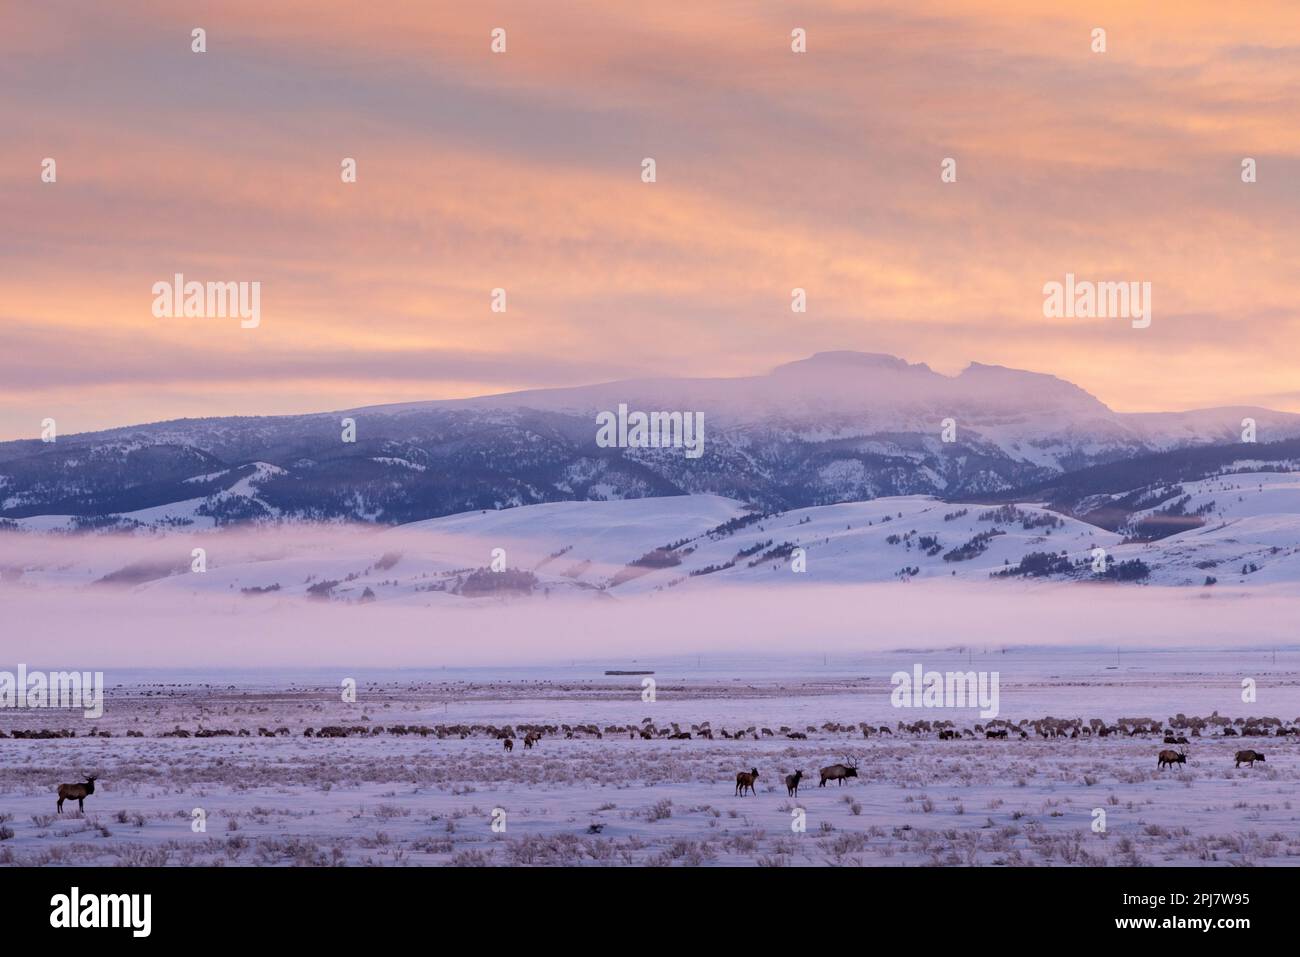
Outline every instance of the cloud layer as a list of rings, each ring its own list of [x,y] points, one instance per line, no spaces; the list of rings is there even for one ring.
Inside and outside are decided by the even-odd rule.
[[[11,3],[0,36],[0,189],[7,225],[0,243],[6,298],[0,306],[0,439],[32,435],[52,415],[63,433],[176,416],[306,411],[644,375],[744,375],[823,348],[893,352],[951,372],[972,359],[1052,372],[1080,384],[1119,410],[1153,410],[1248,402],[1296,410],[1295,222],[1300,221],[1300,129],[1293,120],[1300,69],[1300,8],[1279,1],[1227,18],[1218,4],[1187,2],[1165,12],[1126,4],[987,4],[936,2],[872,7],[826,1],[795,5],[504,4],[482,11],[449,4],[233,3],[193,11],[166,4]],[[1152,282],[1155,320],[1145,331],[1116,320],[1044,320],[1041,286],[1064,275]],[[154,319],[149,287],[177,271],[199,280],[261,281],[263,323],[253,331],[222,319]],[[790,289],[808,289],[809,313],[791,314]],[[508,53],[489,52],[489,31],[508,30]],[[341,158],[357,158],[358,183],[340,182]],[[808,30],[808,53],[790,53],[792,28]],[[1259,182],[1241,183],[1241,159],[1257,159]],[[958,182],[940,183],[942,158],[958,160]],[[507,313],[489,311],[492,288],[508,290]],[[640,182],[642,158],[657,159],[658,182]],[[42,158],[57,160],[58,183],[41,183]],[[190,53],[190,30],[202,26],[208,53]],[[1107,29],[1107,53],[1090,51],[1092,28]]]

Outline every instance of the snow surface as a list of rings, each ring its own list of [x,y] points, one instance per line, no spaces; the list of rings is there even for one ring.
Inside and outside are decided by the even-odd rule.
[[[1300,598],[1295,551],[1300,538],[1300,485],[1291,473],[1250,473],[1185,484],[1186,509],[1205,507],[1206,525],[1145,545],[1067,518],[1049,529],[1041,505],[1021,504],[1011,521],[991,508],[912,496],[797,510],[740,525],[752,512],[718,495],[558,504],[456,515],[389,529],[287,523],[231,530],[194,527],[105,534],[42,533],[39,519],[0,535],[0,669],[103,670],[111,691],[99,721],[69,711],[0,709],[0,731],[75,730],[76,738],[0,738],[0,864],[474,864],[1293,865],[1300,863],[1300,739],[1223,737],[1221,723],[1189,740],[1187,765],[1158,769],[1162,735],[985,740],[976,709],[896,709],[889,677],[900,669],[997,672],[1000,721],[1178,721],[1178,715],[1300,723]],[[1034,550],[1085,558],[1095,546],[1154,568],[1148,585],[990,577]],[[469,598],[452,590],[471,570],[488,567],[501,548],[507,568],[537,575],[532,595]],[[54,814],[54,788],[89,772],[101,775],[84,813]],[[816,769],[850,756],[862,774],[842,787],[817,788]],[[942,719],[970,734],[955,742],[899,726]],[[692,732],[691,740],[628,738],[644,721]],[[806,549],[807,572],[795,573],[787,557],[762,558],[772,544]],[[996,527],[987,549],[962,562],[942,556]],[[339,739],[304,736],[326,724],[384,730]],[[681,564],[651,569],[630,564],[671,544]],[[734,795],[735,773],[760,768],[757,796]],[[1232,755],[1243,746],[1266,752],[1265,763],[1235,769]],[[606,676],[606,670],[654,671],[656,698],[646,701],[640,675]],[[535,750],[522,748],[521,725],[551,727]],[[794,800],[779,778],[801,767],[809,777]],[[222,738],[162,737],[176,729],[233,731]],[[740,740],[699,737],[703,728],[747,732]],[[228,493],[255,496],[262,471]],[[357,702],[341,701],[342,679],[357,680]],[[206,572],[190,572],[193,549],[205,549]],[[391,729],[412,724],[445,732],[401,735]],[[496,734],[514,732],[516,751],[506,754]],[[195,808],[206,814],[206,831],[192,830]],[[1097,809],[1106,812],[1107,831],[1092,831]]]
[[[1189,740],[1187,765],[1158,769],[1161,735],[987,740],[981,735],[950,742],[902,727],[918,720],[946,720],[972,731],[982,719],[963,709],[895,709],[889,704],[889,673],[899,667],[1000,669],[1004,681],[1003,718],[1012,722],[1047,717],[1177,721],[1179,716],[1276,717],[1300,722],[1300,652],[1234,653],[971,652],[819,658],[706,657],[617,662],[656,671],[658,695],[643,701],[641,677],[606,678],[600,660],[539,668],[258,672],[223,669],[110,673],[105,715],[95,723],[64,711],[0,711],[0,731],[70,728],[77,738],[0,740],[0,864],[329,865],[817,865],[1148,865],[1223,866],[1300,864],[1300,814],[1292,800],[1300,775],[1300,739],[1222,737],[1220,724]],[[86,773],[100,776],[83,816],[73,804],[55,813],[55,787]],[[852,756],[861,773],[843,785],[819,789],[816,769]],[[692,731],[691,740],[631,740],[625,730],[646,723]],[[756,796],[735,796],[735,773],[755,766],[760,770]],[[338,739],[304,736],[326,725],[363,727],[367,733]],[[524,722],[551,726],[535,749],[524,749],[520,734]],[[1259,702],[1242,704],[1238,678],[1247,671],[1259,679]],[[1267,753],[1263,765],[1235,768],[1232,754],[1244,746]],[[797,799],[789,797],[780,778],[798,768],[806,773]],[[177,729],[231,731],[221,738],[161,737]],[[357,679],[357,701],[345,704],[336,688],[348,675]],[[397,726],[447,729],[443,736],[392,733]],[[515,734],[513,754],[495,735]],[[1105,812],[1105,832],[1093,831],[1098,810]],[[720,731],[754,732],[730,741]],[[698,737],[706,721],[715,738]],[[874,728],[864,740],[856,722]],[[206,828],[193,829],[197,808]]]

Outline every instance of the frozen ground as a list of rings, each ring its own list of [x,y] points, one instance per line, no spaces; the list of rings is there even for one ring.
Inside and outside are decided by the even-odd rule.
[[[1165,727],[1178,715],[1237,719],[1271,716],[1292,727],[1300,717],[1300,652],[1144,653],[973,650],[967,653],[809,658],[578,662],[556,667],[369,672],[110,672],[106,715],[96,722],[61,711],[0,712],[0,731],[70,728],[77,738],[0,738],[0,861],[10,864],[316,865],[321,864],[506,864],[1251,865],[1300,864],[1300,811],[1292,803],[1300,776],[1300,737],[1224,737],[1218,723],[1189,738],[1187,765],[1159,771],[1160,734],[1078,737],[939,740],[933,731],[908,733],[898,723],[946,721],[970,730],[988,723],[968,709],[894,709],[888,701],[889,675],[898,668],[999,670],[1002,720],[1096,719],[1109,725],[1146,717]],[[83,817],[72,804],[56,815],[54,787],[84,773],[100,775]],[[818,789],[816,769],[851,756],[861,764],[859,778]],[[603,666],[655,670],[656,701],[642,701],[641,676],[605,677]],[[647,718],[656,729],[694,731],[690,740],[628,738]],[[735,773],[754,766],[760,771],[756,796],[734,796]],[[1232,754],[1246,746],[1266,753],[1267,763],[1235,769]],[[789,798],[779,777],[800,767],[808,774],[797,800]],[[303,736],[326,725],[366,729],[346,738]],[[521,725],[548,726],[536,748],[524,749]],[[358,681],[357,703],[344,704],[336,687],[345,676]],[[177,729],[233,732],[220,737],[161,737]],[[1241,702],[1241,677],[1257,681],[1257,702]],[[507,727],[516,735],[512,754],[494,735]],[[206,815],[206,831],[192,829],[196,807]],[[393,733],[395,727],[429,728],[429,735]],[[1092,830],[1099,810],[1105,813],[1105,832]],[[807,830],[791,829],[801,808]],[[859,721],[877,730],[864,740]],[[698,737],[706,721],[715,738]]]

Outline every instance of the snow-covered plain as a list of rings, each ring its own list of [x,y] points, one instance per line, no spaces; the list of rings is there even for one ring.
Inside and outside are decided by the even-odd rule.
[[[535,669],[478,669],[357,673],[358,700],[345,704],[334,687],[341,673],[205,671],[114,674],[104,717],[94,722],[61,711],[0,713],[5,731],[72,728],[77,738],[0,740],[0,864],[333,865],[711,865],[1300,865],[1300,812],[1293,800],[1300,773],[1300,739],[1222,736],[1249,717],[1276,717],[1288,727],[1300,720],[1300,652],[1224,654],[1017,652],[814,659],[707,658],[621,663],[657,673],[657,700],[646,702],[639,676],[609,677],[592,661]],[[1115,723],[1151,718],[1157,725],[1218,713],[1226,719],[1189,738],[1187,765],[1158,769],[1161,734],[1040,738],[988,739],[974,730],[987,722],[965,709],[901,710],[889,705],[889,673],[910,661],[929,669],[1000,667],[1003,677],[1001,719],[1015,724],[1051,716]],[[55,814],[54,787],[85,773],[100,775],[83,816],[71,805]],[[817,768],[853,758],[860,777],[819,789]],[[973,735],[950,741],[901,727],[917,721],[949,721]],[[648,722],[658,730],[693,731],[691,740],[629,738]],[[735,796],[735,773],[758,767],[757,795]],[[1236,769],[1232,754],[1246,746],[1263,752],[1267,762]],[[1258,702],[1242,704],[1239,677],[1248,671],[1258,682]],[[326,725],[365,729],[342,739],[304,735]],[[781,777],[800,768],[806,776],[797,799],[788,796]],[[548,727],[535,749],[523,748],[524,724]],[[229,732],[220,737],[161,737],[178,729]],[[496,734],[512,732],[516,748],[508,754]],[[425,728],[433,733],[394,733],[393,728]],[[194,830],[196,808],[206,825]]]
[[[105,534],[68,534],[48,515],[0,535],[0,669],[103,670],[112,692],[98,722],[60,711],[0,710],[0,714],[0,863],[336,864],[1292,864],[1300,862],[1300,815],[1291,804],[1300,773],[1300,738],[1223,736],[1253,717],[1300,724],[1300,483],[1293,474],[1259,472],[1185,484],[1186,511],[1202,510],[1203,526],[1151,543],[1133,542],[1026,502],[1012,511],[916,496],[825,506],[757,518],[740,503],[713,495],[554,504],[460,515],[393,528],[284,524],[233,530],[188,526]],[[889,697],[891,673],[922,668],[999,673],[1000,721],[1064,720],[1081,727],[1141,718],[1165,727],[1212,719],[1189,743],[1187,765],[1157,769],[1162,734],[1062,737],[985,739],[974,709],[895,709]],[[1139,557],[1152,571],[1144,584],[994,576],[1036,551],[1085,562],[1099,546],[1120,562]],[[467,576],[496,562],[536,577],[526,590],[467,594]],[[90,772],[100,776],[85,813],[54,814],[54,788]],[[862,773],[842,787],[817,788],[816,769],[853,755]],[[691,731],[691,740],[628,738],[649,719],[659,730]],[[655,671],[656,701],[643,701],[641,676],[605,676],[613,670]],[[759,767],[757,795],[735,796],[735,773]],[[780,777],[799,768],[809,774],[797,801],[787,796]],[[899,725],[952,720],[960,740]],[[1235,769],[1232,754],[1244,746],[1266,752],[1267,762]],[[366,729],[345,737],[305,736],[324,725]],[[357,703],[343,704],[337,688],[349,676],[359,683]],[[548,729],[535,749],[522,747],[524,725]],[[15,738],[11,733],[63,729],[77,737]],[[786,546],[804,549],[807,571],[795,572]],[[509,730],[517,748],[506,754],[497,735]],[[195,807],[206,814],[206,830],[191,828]],[[505,831],[492,830],[495,809],[505,810]]]

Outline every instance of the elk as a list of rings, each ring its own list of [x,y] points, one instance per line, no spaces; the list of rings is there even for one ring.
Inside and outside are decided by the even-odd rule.
[[[1235,758],[1235,766],[1239,768],[1242,763],[1247,763],[1251,768],[1256,761],[1264,762],[1266,760],[1264,754],[1253,750],[1243,750],[1236,753]]]
[[[1158,768],[1171,767],[1175,764],[1186,764],[1186,751],[1175,751],[1166,749],[1159,752],[1158,759]]]
[[[507,737],[503,741],[503,746],[506,752],[512,752],[514,745],[513,739]]]
[[[57,805],[57,812],[62,814],[62,808],[65,800],[76,799],[79,804],[79,810],[84,811],[84,798],[94,793],[94,783],[97,777],[89,774],[84,784],[67,783],[59,785],[57,792],[58,796]]]
[[[839,763],[820,769],[820,780],[819,787],[825,787],[828,780],[837,780],[841,787],[844,779],[858,776],[858,765],[855,759],[849,758],[849,764]]]
[[[525,749],[530,749],[534,747],[534,745],[538,739],[534,734],[530,732],[524,737],[524,745]]]
[[[736,786],[735,791],[736,795],[743,796],[746,788],[756,796],[754,789],[754,783],[759,775],[759,773],[756,768],[752,768],[750,772],[738,772],[736,776]]]
[[[785,777],[785,781],[789,796],[796,798],[800,782],[803,776],[802,770],[796,770],[796,772]]]

